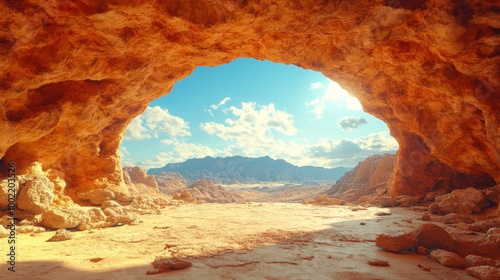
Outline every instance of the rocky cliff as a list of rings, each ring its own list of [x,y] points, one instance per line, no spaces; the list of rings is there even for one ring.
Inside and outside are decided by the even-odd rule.
[[[188,187],[188,180],[180,174],[175,172],[161,172],[160,174],[153,175],[158,185],[160,191],[166,194],[172,195],[181,192]]]
[[[500,150],[499,39],[498,2],[484,0],[424,1],[324,1],[304,0],[282,1],[220,1],[198,0],[146,1],[63,1],[1,1],[0,6],[0,108],[0,151],[1,177],[6,178],[9,164],[16,163],[16,174],[36,173],[54,184],[51,191],[56,193],[53,207],[88,190],[112,187],[125,191],[121,166],[117,151],[127,126],[154,99],[168,93],[174,84],[191,73],[197,65],[216,66],[240,57],[250,57],[295,65],[321,72],[337,82],[360,100],[365,110],[386,122],[400,146],[388,188],[392,195],[406,194],[419,195],[440,187],[491,186],[500,181]]]
[[[149,187],[154,189],[159,190],[159,187],[157,181],[156,181],[154,176],[150,175],[148,175],[146,171],[143,169],[137,166],[133,167],[127,167],[123,168],[123,173],[124,181],[127,185],[127,183],[136,184],[142,184]]]
[[[334,197],[349,201],[356,202],[361,196],[373,196],[380,195],[386,192],[390,176],[392,173],[395,161],[395,155],[389,154],[384,155],[372,155],[361,162],[352,170],[348,172],[329,189],[326,192],[330,197]]]

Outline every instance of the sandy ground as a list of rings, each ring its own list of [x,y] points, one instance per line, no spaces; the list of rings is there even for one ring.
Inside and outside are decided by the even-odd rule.
[[[462,270],[449,269],[424,256],[413,253],[395,254],[382,251],[375,246],[374,239],[378,233],[414,228],[423,222],[418,220],[422,213],[399,209],[388,209],[372,208],[354,211],[348,206],[319,206],[285,203],[253,203],[249,204],[213,204],[172,206],[163,209],[161,215],[150,214],[140,216],[140,224],[87,231],[75,232],[73,239],[61,242],[46,242],[55,232],[47,232],[34,235],[23,234],[18,236],[18,244],[16,273],[9,272],[2,260],[0,278],[5,279],[213,279],[410,279],[474,279]],[[193,263],[192,267],[183,270],[167,272],[155,275],[145,275],[152,267],[150,263],[158,256],[185,258]],[[372,258],[389,261],[389,267],[371,266],[366,262]],[[379,211],[392,212],[391,216],[376,216]],[[431,270],[425,271],[418,267],[419,264]],[[6,239],[1,239],[2,244],[7,249]]]

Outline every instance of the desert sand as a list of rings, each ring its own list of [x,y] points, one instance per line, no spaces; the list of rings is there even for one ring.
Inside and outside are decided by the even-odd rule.
[[[232,279],[475,279],[461,270],[447,268],[424,256],[412,252],[395,254],[383,251],[375,246],[375,238],[379,233],[415,228],[424,222],[419,220],[423,213],[399,208],[363,208],[356,206],[319,206],[294,203],[252,203],[248,204],[184,204],[166,207],[159,212],[140,216],[138,224],[73,232],[73,239],[60,242],[46,242],[55,232],[18,235],[18,243],[16,272],[10,272],[2,264],[2,276],[8,279]],[[178,257],[193,262],[192,268],[151,275],[145,273],[152,269],[151,262],[157,257],[171,258]],[[389,267],[370,266],[367,262],[372,259],[388,261]],[[377,216],[379,212],[392,213],[386,216]],[[431,269],[426,272],[421,267]]]

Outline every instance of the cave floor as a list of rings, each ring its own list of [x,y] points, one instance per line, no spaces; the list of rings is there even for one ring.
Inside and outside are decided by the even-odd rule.
[[[185,204],[167,207],[161,210],[161,214],[140,214],[138,224],[73,232],[73,239],[61,242],[45,242],[55,233],[19,234],[18,239],[16,272],[8,272],[2,264],[2,274],[12,279],[216,279],[421,279],[475,279],[461,270],[447,268],[428,258],[412,252],[401,254],[388,253],[377,248],[374,241],[378,233],[400,230],[406,231],[423,223],[420,218],[423,213],[399,208],[362,208],[354,206],[318,206],[293,203],[253,203],[249,204]],[[193,266],[187,269],[167,272],[154,275],[146,275],[155,257],[180,257],[192,262]],[[390,262],[386,267],[372,266],[367,263],[371,258]],[[377,212],[392,213],[386,216],[377,216]],[[431,269],[426,272],[421,267]]]

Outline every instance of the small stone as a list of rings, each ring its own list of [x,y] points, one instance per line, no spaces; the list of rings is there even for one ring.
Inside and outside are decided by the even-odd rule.
[[[378,212],[374,214],[377,216],[384,216],[393,215],[389,212]]]
[[[431,218],[429,214],[423,214],[421,218],[422,221],[431,221]]]
[[[47,240],[47,242],[55,242],[68,240],[72,239],[72,234],[71,232],[66,230],[67,229],[61,229],[57,230],[54,236]]]
[[[376,259],[372,259],[368,261],[368,264],[374,266],[389,266],[389,265],[388,261]]]
[[[417,267],[418,267],[425,271],[431,271],[431,269],[427,267],[425,267],[420,264],[418,264]]]
[[[430,255],[431,259],[435,260],[443,265],[447,267],[458,268],[466,268],[467,264],[464,258],[460,257],[459,255],[452,252],[446,251],[447,250],[437,249],[439,250],[432,251]]]
[[[187,268],[192,266],[192,263],[188,261],[182,259],[176,258],[165,258],[157,257],[151,264],[153,265],[153,269],[150,270],[146,273],[147,275],[156,274],[172,270],[178,270]]]

